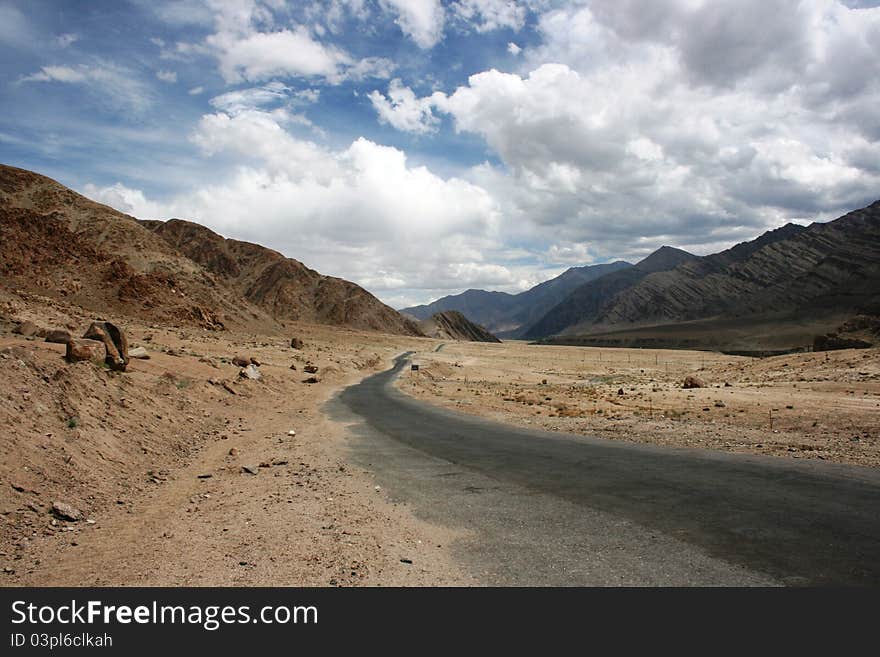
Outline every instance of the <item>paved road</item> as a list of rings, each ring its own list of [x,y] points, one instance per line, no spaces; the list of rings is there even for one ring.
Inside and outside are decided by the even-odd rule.
[[[341,392],[332,410],[353,420],[359,436],[353,447],[354,458],[371,469],[395,497],[412,505],[421,516],[464,530],[454,549],[479,582],[494,584],[695,584],[880,585],[880,472],[867,468],[697,450],[671,449],[532,430],[494,423],[421,404],[389,385],[407,363],[407,353],[391,368]]]

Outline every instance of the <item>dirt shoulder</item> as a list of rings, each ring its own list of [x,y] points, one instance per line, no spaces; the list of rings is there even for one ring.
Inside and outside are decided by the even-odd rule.
[[[404,373],[397,383],[402,390],[426,402],[499,421],[536,428],[638,442],[800,458],[810,458],[880,467],[880,349],[808,353],[758,359],[695,351],[544,346],[507,341],[501,345],[449,342],[438,352],[424,350],[413,356],[420,371]],[[704,387],[685,390],[681,385],[688,375],[697,378]]]
[[[134,360],[123,375],[89,362],[70,365],[63,360],[64,346],[11,334],[8,322],[0,333],[0,369],[8,384],[0,394],[0,450],[0,555],[3,585],[165,585],[312,586],[455,584],[466,582],[446,550],[452,537],[444,530],[416,519],[407,509],[390,502],[368,473],[346,461],[346,427],[322,416],[321,406],[337,390],[387,366],[390,357],[406,348],[425,348],[417,339],[304,325],[289,327],[289,336],[266,336],[192,331],[125,323],[130,343],[147,349],[149,360]],[[89,318],[29,299],[26,305],[8,296],[3,299],[5,314],[53,328],[84,329]],[[238,354],[260,362],[261,381],[244,380],[229,359]],[[51,511],[57,501],[82,512],[82,520],[66,521]],[[290,349],[291,335],[303,339],[303,349]],[[304,373],[306,362],[317,366],[317,374]],[[319,383],[303,382],[314,375]]]

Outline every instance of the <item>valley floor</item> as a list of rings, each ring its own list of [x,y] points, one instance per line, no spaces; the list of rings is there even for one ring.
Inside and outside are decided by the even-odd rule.
[[[335,392],[389,366],[396,353],[415,350],[419,372],[404,371],[397,385],[421,400],[509,423],[624,440],[826,460],[880,466],[880,350],[803,354],[757,360],[700,352],[533,346],[512,341],[504,344],[450,343],[306,325],[288,325],[286,335],[255,335],[170,328],[120,320],[132,345],[146,348],[149,360],[133,360],[125,374],[88,362],[69,364],[63,360],[64,346],[14,334],[11,328],[23,320],[80,334],[94,317],[43,297],[0,291],[0,549],[0,585],[319,585],[451,585],[480,583],[454,559],[455,545],[468,537],[417,516],[410,506],[392,501],[364,461],[352,458],[353,433],[323,409]],[[241,378],[233,356],[253,358],[260,363],[261,381]],[[83,513],[80,520],[65,520],[51,509],[59,501]],[[688,375],[701,379],[706,387],[683,390],[681,382]],[[293,336],[303,339],[303,349],[290,348]],[[319,368],[313,375],[303,370],[309,362]]]
[[[695,351],[544,346],[512,341],[502,344],[448,343],[438,351],[422,351],[412,357],[420,370],[405,372],[398,381],[399,388],[417,398],[455,410],[513,424],[620,440],[799,458],[809,458],[879,467],[880,463],[880,349],[806,353],[758,359]],[[699,379],[704,387],[687,389],[681,386],[688,375]]]

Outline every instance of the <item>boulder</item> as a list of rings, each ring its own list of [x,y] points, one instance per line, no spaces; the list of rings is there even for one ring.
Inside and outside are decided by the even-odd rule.
[[[65,344],[72,339],[72,336],[68,330],[55,329],[47,332],[44,339],[45,342],[52,343]]]
[[[301,350],[305,347],[303,342],[300,338],[292,337],[290,343],[290,347],[293,349]]]
[[[313,374],[318,372],[318,367],[310,363],[305,366],[304,366],[303,370],[307,373]]]
[[[261,374],[259,368],[255,365],[249,364],[239,372],[239,377],[246,378],[252,380],[261,380]]]
[[[682,384],[682,388],[687,389],[703,388],[705,385],[703,381],[698,378],[694,376],[687,376],[684,380]]]
[[[251,364],[251,359],[243,357],[237,355],[232,358],[232,363],[237,366],[242,368],[246,367]]]
[[[30,337],[35,335],[39,331],[39,327],[31,321],[27,320],[20,323],[13,329],[13,333],[21,335],[25,337]]]
[[[106,350],[105,361],[110,368],[117,371],[125,371],[129,360],[127,339],[122,329],[109,322],[93,322],[83,336],[84,338],[102,341]]]
[[[312,384],[316,384],[320,382],[319,378],[312,376],[314,377],[309,377],[303,380],[303,383]]]
[[[97,363],[102,363],[105,359],[105,347],[103,343],[94,340],[86,339],[71,339],[66,344],[66,350],[65,357],[68,362],[91,361]]]

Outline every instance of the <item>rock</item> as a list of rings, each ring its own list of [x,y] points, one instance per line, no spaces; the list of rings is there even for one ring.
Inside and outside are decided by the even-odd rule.
[[[623,389],[621,388],[620,388],[617,393],[618,396],[623,396],[625,393]]]
[[[208,473],[203,473],[205,474],[201,474],[197,475],[197,478],[200,479],[207,479],[212,478],[212,474]]]
[[[236,456],[239,454],[239,450],[237,448],[233,447],[229,449],[228,454],[230,456]]]
[[[239,375],[240,377],[245,378],[252,380],[260,380],[262,376],[259,369],[256,365],[252,364],[248,364],[247,366],[240,370]]]
[[[304,344],[302,340],[296,337],[292,337],[290,343],[290,347],[293,349],[301,350],[304,348]]]
[[[237,355],[232,359],[232,363],[237,366],[242,368],[246,367],[251,364],[251,359],[243,357]]]
[[[21,335],[25,337],[29,337],[33,336],[38,332],[39,328],[31,321],[27,320],[20,323],[13,329],[13,333]]]
[[[726,405],[723,401],[719,400],[715,402],[714,405],[717,408],[724,408],[727,406]]]
[[[109,322],[93,322],[82,337],[102,341],[106,350],[105,361],[110,368],[117,371],[125,371],[129,360],[128,353],[128,344],[123,330]]]
[[[303,369],[306,373],[308,373],[312,374],[317,373],[318,369],[317,365],[309,364],[305,365]]]
[[[847,338],[835,333],[830,333],[825,335],[815,336],[813,343],[813,352],[846,349],[864,349],[873,346],[870,342],[856,338]]]
[[[254,475],[258,474],[258,467],[251,465],[242,465],[241,470],[242,472]]]
[[[55,329],[46,332],[44,339],[44,341],[50,343],[65,344],[73,338],[69,331],[65,330]]]
[[[321,382],[318,378],[313,376],[303,380],[303,383],[311,384],[315,384]]]
[[[288,436],[296,436],[296,431],[294,430],[289,430],[288,432]]]
[[[135,347],[129,350],[128,354],[130,358],[141,359],[150,359],[150,356],[146,349],[142,347]]]
[[[249,363],[258,367],[262,364],[255,358],[250,356]]]
[[[687,376],[684,380],[682,384],[682,388],[687,389],[701,388],[705,387],[704,382],[700,379],[694,376]]]
[[[290,369],[296,371],[297,369],[297,368],[296,364],[291,364],[290,367]]]
[[[57,501],[53,503],[51,511],[58,519],[74,522],[79,521],[83,519],[83,513],[67,503]]]
[[[96,363],[100,363],[104,361],[105,353],[105,348],[103,343],[94,340],[84,339],[71,339],[66,344],[66,352],[65,357],[68,362],[72,362],[86,361],[90,360]]]

